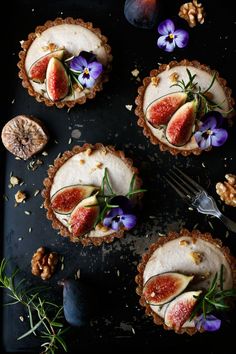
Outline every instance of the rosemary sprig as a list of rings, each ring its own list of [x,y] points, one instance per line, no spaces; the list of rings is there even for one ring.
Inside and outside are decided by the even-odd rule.
[[[197,299],[197,303],[191,315],[190,320],[192,320],[195,316],[199,314],[199,312],[203,313],[203,316],[206,317],[206,315],[212,312],[212,311],[225,310],[229,309],[228,298],[236,297],[236,289],[232,289],[224,290],[223,287],[224,280],[223,273],[224,268],[221,264],[220,274],[216,273],[208,290],[204,294],[200,294]]]
[[[7,268],[7,261],[3,259],[0,264],[0,287],[8,290],[8,296],[14,300],[6,305],[12,305],[20,302],[27,310],[29,318],[30,330],[16,339],[20,340],[32,334],[46,341],[41,345],[43,348],[43,353],[49,353],[54,354],[57,350],[61,348],[65,351],[67,351],[67,347],[63,335],[69,328],[64,328],[63,319],[64,319],[63,312],[63,307],[50,302],[40,297],[40,293],[38,288],[30,289],[25,289],[24,286],[26,281],[23,279],[17,283],[16,278],[19,272],[19,269],[14,270],[11,275],[7,275],[6,266]]]

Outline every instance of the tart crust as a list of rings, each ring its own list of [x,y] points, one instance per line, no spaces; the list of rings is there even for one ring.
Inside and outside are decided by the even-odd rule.
[[[38,102],[43,102],[47,106],[51,106],[55,105],[59,108],[62,108],[66,106],[70,108],[74,107],[77,104],[84,104],[87,99],[91,99],[95,97],[97,92],[102,90],[103,86],[103,83],[109,80],[108,74],[111,69],[111,63],[112,59],[111,48],[107,43],[108,40],[107,37],[101,34],[101,30],[98,28],[94,28],[92,22],[85,22],[81,19],[74,19],[70,17],[64,18],[66,19],[57,18],[53,21],[48,21],[42,26],[36,27],[35,32],[28,35],[28,39],[21,44],[22,50],[19,54],[20,60],[17,65],[20,70],[18,75],[22,80],[22,86],[27,89],[30,96],[34,96]],[[29,78],[26,71],[25,67],[25,63],[27,52],[29,48],[35,39],[43,32],[47,29],[54,26],[60,25],[63,24],[72,24],[79,25],[93,32],[101,41],[101,46],[104,47],[107,54],[107,63],[106,67],[96,85],[90,89],[87,94],[87,91],[84,96],[78,98],[78,99],[70,101],[57,101],[55,102],[35,91],[32,86]]]
[[[179,233],[175,232],[169,232],[166,237],[160,237],[157,242],[151,244],[147,252],[143,254],[142,259],[137,268],[138,269],[138,273],[135,278],[135,281],[138,285],[136,292],[140,297],[139,303],[145,308],[145,313],[149,316],[153,316],[153,322],[158,325],[163,325],[164,329],[169,330],[174,330],[164,324],[164,319],[152,310],[150,306],[145,300],[143,293],[143,274],[146,266],[149,260],[156,249],[172,240],[179,238],[183,236],[187,236],[196,239],[201,239],[206,241],[214,245],[218,248],[220,248],[224,256],[228,262],[230,266],[232,271],[233,283],[233,287],[236,287],[236,259],[231,255],[228,247],[222,246],[222,242],[218,239],[214,239],[210,233],[202,233],[197,230],[190,231],[186,229],[181,229]],[[174,332],[179,334],[186,333],[190,335],[194,334],[199,331],[194,327],[186,327]],[[201,328],[200,332],[205,332]]]
[[[146,90],[148,86],[151,82],[153,77],[155,77],[162,72],[177,66],[191,66],[201,70],[205,71],[211,75],[216,75],[216,79],[224,90],[229,106],[232,108],[235,102],[231,95],[232,91],[227,85],[226,80],[220,77],[218,72],[214,70],[214,71],[207,66],[197,61],[190,61],[186,59],[179,62],[173,60],[168,64],[164,64],[160,65],[159,69],[154,69],[150,71],[150,76],[143,78],[143,85],[138,88],[138,95],[135,100],[136,106],[135,113],[138,118],[137,124],[143,128],[143,133],[146,137],[150,139],[151,143],[155,145],[159,145],[160,151],[169,151],[173,155],[182,154],[183,156],[187,156],[191,154],[200,155],[203,151],[207,151],[211,150],[211,147],[205,150],[198,148],[190,150],[181,150],[170,146],[165,144],[153,134],[146,121],[144,112],[143,111],[144,95]]]
[[[85,235],[81,237],[77,237],[73,236],[73,234],[69,232],[68,228],[63,225],[57,218],[52,209],[51,204],[51,200],[50,193],[54,178],[55,175],[62,165],[73,156],[79,153],[90,149],[93,151],[98,150],[102,150],[105,152],[110,153],[116,156],[122,160],[134,174],[138,175],[138,169],[133,166],[133,161],[129,158],[125,157],[124,151],[117,150],[112,146],[105,146],[100,143],[93,145],[87,143],[82,146],[74,146],[71,151],[67,151],[63,153],[62,157],[58,158],[54,160],[54,165],[48,169],[48,177],[44,179],[43,183],[45,188],[42,192],[42,195],[45,199],[44,206],[47,210],[47,218],[52,221],[52,227],[58,230],[61,235],[65,237],[69,237],[71,242],[81,242],[85,246],[92,244],[96,246],[100,246],[103,242],[105,243],[109,243],[113,242],[115,238],[123,238],[125,230],[120,230],[109,235],[98,237],[89,237]],[[142,181],[140,177],[136,176],[136,182],[137,188],[140,188]],[[141,194],[139,197],[141,198]]]

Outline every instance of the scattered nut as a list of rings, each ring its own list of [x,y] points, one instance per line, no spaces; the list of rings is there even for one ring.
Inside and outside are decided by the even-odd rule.
[[[192,252],[189,254],[195,264],[197,264],[197,265],[201,263],[203,259],[203,255],[199,252]]]
[[[44,280],[46,280],[50,278],[53,274],[55,270],[56,266],[58,262],[58,254],[54,252],[47,253],[44,247],[41,247],[37,249],[37,250],[34,254],[31,261],[32,273],[32,274],[40,277]]]
[[[108,228],[101,223],[98,223],[95,228],[95,230],[103,232],[106,232],[110,229]]]
[[[85,160],[81,159],[80,158],[79,162],[81,165],[85,163]]]
[[[125,108],[130,111],[132,110],[133,105],[125,105]]]
[[[205,19],[205,12],[204,8],[201,3],[198,3],[198,0],[192,0],[194,1],[190,2],[184,4],[180,7],[179,14],[180,17],[187,21],[189,26],[191,27],[195,27],[197,24],[197,22],[201,24],[203,24]]]
[[[236,175],[230,174],[226,174],[225,177],[227,181],[223,182],[225,183],[218,182],[216,185],[216,191],[220,197],[226,204],[231,206],[236,207]]]
[[[101,162],[97,162],[96,164],[96,168],[97,168],[101,169],[103,165],[103,163]]]
[[[19,190],[15,195],[15,199],[17,203],[22,203],[26,198],[26,194],[23,192]]]
[[[159,82],[160,82],[160,78],[158,77],[153,77],[151,78],[151,82],[154,86],[158,86]]]
[[[189,241],[183,239],[179,241],[179,245],[182,246],[187,246],[189,243]]]
[[[173,72],[169,77],[169,78],[172,83],[176,83],[179,78],[179,74],[177,72]]]
[[[135,69],[131,71],[132,76],[137,77],[138,77],[139,73],[139,71],[136,67]]]
[[[10,183],[13,187],[19,184],[20,181],[18,177],[14,176],[11,176],[10,179]]]

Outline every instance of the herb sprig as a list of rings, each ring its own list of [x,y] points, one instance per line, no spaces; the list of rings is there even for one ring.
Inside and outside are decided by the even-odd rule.
[[[54,354],[57,350],[62,349],[66,352],[67,350],[67,346],[64,337],[65,332],[67,332],[69,328],[64,328],[63,319],[64,319],[63,312],[63,306],[59,306],[42,298],[40,295],[40,289],[42,292],[42,288],[25,289],[26,279],[21,279],[17,284],[16,277],[19,272],[19,268],[15,269],[11,275],[7,275],[7,262],[4,258],[0,264],[0,287],[8,290],[8,295],[13,301],[6,305],[12,305],[20,303],[25,307],[29,318],[30,330],[16,339],[20,340],[32,334],[44,340],[42,344],[43,352],[41,353],[47,353]]]
[[[191,315],[190,320],[193,320],[194,317],[200,313],[203,313],[204,318],[206,318],[206,315],[215,311],[224,310],[229,309],[228,299],[236,296],[236,289],[232,289],[224,290],[224,282],[223,271],[224,267],[221,264],[220,274],[216,273],[209,288],[205,294],[200,294],[197,298],[197,303]]]

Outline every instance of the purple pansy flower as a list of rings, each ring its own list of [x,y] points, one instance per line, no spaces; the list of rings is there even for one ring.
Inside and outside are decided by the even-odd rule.
[[[221,114],[219,112],[213,111],[208,113],[207,113],[204,118],[205,118],[201,125],[199,129],[194,135],[196,141],[199,147],[204,150],[205,149],[209,148],[211,146],[219,146],[223,145],[226,141],[228,137],[228,133],[225,129],[221,128],[223,122],[223,118]]]
[[[79,81],[84,87],[89,88],[93,87],[95,83],[95,81],[103,71],[103,67],[101,63],[99,63],[95,58],[93,54],[90,59],[90,60],[86,58],[85,54],[84,56],[80,54],[80,55],[73,58],[70,62],[70,69],[75,73],[78,75],[78,79]]]
[[[135,226],[137,221],[137,217],[133,214],[131,212],[131,208],[132,208],[130,200],[127,197],[123,196],[117,196],[113,198],[112,198],[110,202],[111,205],[118,205],[118,207],[113,208],[108,212],[103,221],[103,225],[117,231],[122,228],[129,230]]]
[[[216,317],[213,315],[208,315],[204,316],[204,314],[201,314],[200,316],[195,319],[195,324],[197,329],[199,330],[202,328],[206,331],[210,331],[210,332],[214,331],[219,330],[219,329],[221,325],[221,320]]]
[[[183,48],[187,46],[189,40],[189,36],[188,32],[182,29],[179,29],[175,30],[175,26],[172,20],[168,19],[159,24],[158,29],[159,34],[161,34],[161,35],[158,39],[157,43],[158,47],[168,52],[172,52],[176,46],[180,48]]]

